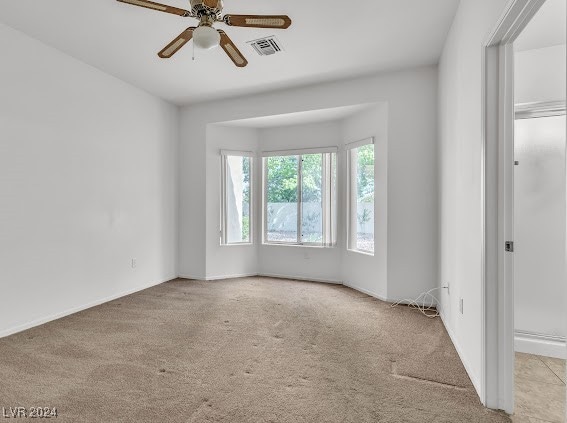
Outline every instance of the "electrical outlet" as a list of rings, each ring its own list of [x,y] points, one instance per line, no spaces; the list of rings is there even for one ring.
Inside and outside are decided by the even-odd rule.
[[[460,298],[459,305],[459,309],[461,314],[464,314],[464,302],[463,298]]]
[[[131,266],[132,268],[136,268],[137,266],[137,260],[136,258],[132,258],[131,262]]]

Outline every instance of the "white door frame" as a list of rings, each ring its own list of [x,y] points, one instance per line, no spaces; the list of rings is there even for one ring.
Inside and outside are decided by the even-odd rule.
[[[511,0],[496,27],[483,46],[483,103],[482,115],[483,129],[482,152],[482,215],[483,231],[482,256],[483,347],[482,352],[481,399],[487,407],[504,410],[512,415],[514,408],[514,307],[513,254],[505,251],[505,241],[513,241],[514,106],[514,54],[512,44],[546,0]]]

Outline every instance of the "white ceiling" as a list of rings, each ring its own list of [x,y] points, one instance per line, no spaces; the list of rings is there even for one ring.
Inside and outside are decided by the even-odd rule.
[[[263,129],[275,127],[279,127],[317,123],[342,120],[369,109],[376,106],[376,102],[371,104],[365,104],[348,106],[333,108],[315,110],[278,115],[254,118],[218,123],[218,125],[223,126]]]
[[[194,20],[121,3],[114,0],[1,0],[0,5],[0,21],[74,57],[160,97],[180,105],[255,92],[274,90],[389,70],[437,63],[446,37],[458,5],[459,0],[358,0],[354,2],[339,0],[225,0],[225,13],[267,14],[287,14],[294,20],[289,30],[238,28],[217,24],[218,28],[225,29],[249,60],[248,68],[237,69],[221,49],[198,53],[196,62],[191,60],[192,45],[188,44],[171,59],[160,59],[156,54],[188,26],[196,25]],[[246,42],[268,35],[276,35],[286,50],[283,54],[265,57],[258,56]],[[189,8],[189,0],[162,0],[167,4],[183,8]]]
[[[521,51],[549,47],[566,43],[567,33],[567,0],[547,0],[522,32],[514,44],[516,50]]]

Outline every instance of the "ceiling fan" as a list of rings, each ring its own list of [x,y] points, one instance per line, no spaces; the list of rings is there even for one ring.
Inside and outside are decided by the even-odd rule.
[[[190,17],[198,19],[199,23],[197,27],[189,27],[157,54],[162,58],[170,58],[188,42],[192,39],[195,45],[201,48],[210,49],[220,45],[237,67],[245,67],[248,63],[246,59],[223,30],[214,30],[213,25],[217,22],[222,22],[229,26],[263,28],[286,29],[292,24],[291,19],[285,15],[243,15],[227,14],[222,17],[223,0],[190,0],[191,10],[187,10],[162,4],[147,0],[118,0],[116,1],[185,17]]]

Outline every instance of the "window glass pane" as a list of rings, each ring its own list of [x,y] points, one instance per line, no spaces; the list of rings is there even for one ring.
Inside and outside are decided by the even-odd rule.
[[[298,243],[297,225],[298,193],[298,156],[281,156],[279,157],[268,157],[265,161],[267,168],[266,188],[267,198],[266,211],[267,241],[274,242],[279,242]]]
[[[251,161],[251,157],[226,156],[226,241],[228,244],[233,243],[241,243],[250,242],[250,189]]]
[[[356,249],[369,252],[374,252],[374,151],[374,145],[370,144],[358,148],[352,151],[355,156],[353,162],[356,168],[356,180],[354,181],[356,192],[356,203],[355,207],[356,223]]]
[[[309,154],[302,156],[302,242],[307,243],[323,243],[323,217],[322,186],[323,158],[322,154]]]

